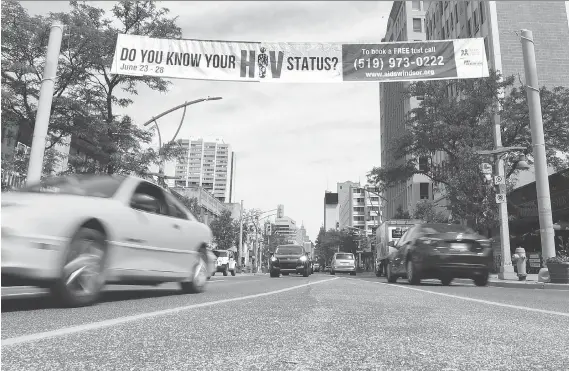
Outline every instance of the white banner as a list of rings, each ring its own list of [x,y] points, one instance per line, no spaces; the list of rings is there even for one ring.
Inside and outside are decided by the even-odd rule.
[[[131,35],[119,34],[112,66],[111,73],[125,75],[206,80],[296,83],[319,83],[352,81],[369,82],[431,80],[488,77],[488,68],[483,39],[461,39],[455,40],[364,44],[316,43],[292,43],[288,42],[272,43],[162,39]]]

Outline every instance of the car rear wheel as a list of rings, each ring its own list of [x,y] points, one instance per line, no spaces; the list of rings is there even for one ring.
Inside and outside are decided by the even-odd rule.
[[[386,270],[387,281],[390,283],[396,283],[397,279],[397,276],[393,274],[391,264],[387,263]]]
[[[448,286],[452,283],[453,279],[454,278],[447,276],[445,276],[440,278],[442,285],[447,286]]]
[[[409,259],[407,262],[407,278],[409,283],[413,285],[417,285],[420,284],[421,279],[420,279],[415,263],[411,260],[413,259]]]
[[[489,274],[487,273],[480,276],[475,277],[473,280],[476,286],[487,286],[489,278]]]
[[[330,275],[335,275],[335,272],[332,270],[330,270]]]
[[[181,282],[182,293],[201,293],[205,291],[205,287],[207,282],[207,257],[205,251],[200,250],[198,260],[195,264],[194,268],[192,271],[192,276],[189,281]]]
[[[223,276],[227,276],[228,274],[228,266],[226,265],[223,272]]]
[[[356,272],[350,272],[350,275],[355,276],[356,276]]]
[[[270,277],[273,278],[277,278],[279,277],[279,273],[277,271],[271,270],[270,273]]]
[[[309,267],[305,267],[303,271],[303,277],[309,277],[310,273],[310,269]]]
[[[88,228],[81,228],[72,239],[66,254],[65,261],[60,278],[50,289],[53,296],[64,305],[70,307],[78,307],[92,304],[97,300],[104,285],[104,264],[107,252],[105,235],[100,231]]]

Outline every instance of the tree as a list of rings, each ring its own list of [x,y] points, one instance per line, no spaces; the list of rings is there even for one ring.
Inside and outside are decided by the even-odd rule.
[[[72,9],[67,13],[52,13],[47,17],[30,17],[22,6],[16,1],[3,2],[2,13],[2,122],[15,123],[26,128],[28,132],[33,131],[45,57],[45,53],[51,22],[56,19],[62,21],[66,27],[63,40],[51,114],[46,148],[50,148],[70,137],[83,141],[84,146],[96,161],[85,161],[77,156],[69,156],[69,171],[147,174],[150,166],[159,160],[158,151],[143,147],[149,145],[153,135],[151,131],[137,127],[128,116],[115,114],[115,108],[128,106],[134,102],[130,97],[138,94],[138,87],[142,85],[162,93],[167,91],[170,83],[161,78],[111,75],[110,70],[118,33],[134,34],[160,38],[181,38],[181,30],[176,24],[176,17],[168,17],[168,9],[162,8],[158,9],[153,1],[122,1],[113,7],[109,17],[99,8],[74,1],[70,2]],[[161,150],[167,159],[179,154],[178,147],[169,145]]]
[[[213,234],[214,240],[216,244],[218,249],[226,250],[230,248],[235,246],[235,235],[239,233],[232,217],[230,210],[223,210],[220,215],[213,219],[210,225]]]
[[[437,206],[433,203],[425,200],[422,200],[417,203],[413,212],[413,218],[415,219],[422,220],[428,223],[447,223],[448,219],[442,211],[437,210]]]
[[[358,237],[351,232],[340,230],[331,229],[326,232],[322,226],[316,239],[315,250],[321,261],[325,264],[329,264],[334,254],[339,251],[342,252],[347,252],[356,254],[358,246]]]
[[[410,85],[408,92],[409,96],[420,98],[418,107],[411,110],[405,123],[406,130],[396,139],[388,150],[395,158],[387,167],[374,167],[368,174],[368,181],[383,190],[394,186],[415,174],[424,174],[434,182],[436,188],[447,200],[452,215],[464,220],[470,220],[478,230],[487,230],[497,225],[497,208],[494,201],[495,190],[484,182],[479,171],[479,164],[489,160],[475,153],[479,149],[491,149],[493,145],[493,115],[497,103],[501,120],[503,146],[523,146],[525,150],[511,153],[505,157],[508,190],[512,188],[518,172],[516,158],[524,154],[532,163],[532,150],[528,108],[525,91],[526,87],[514,87],[514,76],[503,79],[492,70],[488,78],[476,79],[418,82]],[[569,88],[557,87],[550,90],[544,87],[541,91],[541,98],[548,163],[557,168],[567,166],[567,161],[556,154],[569,152]],[[455,90],[460,100],[448,96],[449,89]],[[445,160],[435,162],[435,156],[442,156]],[[502,97],[498,94],[502,90],[508,92]]]
[[[198,197],[193,197],[189,198],[182,195],[176,192],[172,192],[173,195],[194,215],[197,220],[203,223],[203,219],[201,213],[201,207],[197,198]]]
[[[410,213],[407,210],[403,211],[403,209],[401,205],[399,205],[393,218],[396,219],[411,219]]]

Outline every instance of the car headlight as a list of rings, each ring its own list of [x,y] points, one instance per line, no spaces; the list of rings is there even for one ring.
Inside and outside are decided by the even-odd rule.
[[[273,262],[277,261],[277,258],[273,256],[272,256],[270,260]]]
[[[305,261],[307,260],[307,257],[305,256],[301,256],[299,260],[304,262]]]

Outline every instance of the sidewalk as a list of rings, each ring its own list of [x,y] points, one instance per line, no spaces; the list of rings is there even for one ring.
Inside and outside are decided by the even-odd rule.
[[[491,274],[489,279],[488,286],[497,287],[513,288],[536,289],[544,289],[565,290],[569,291],[569,284],[564,284],[546,283],[538,282],[538,274],[527,274],[526,281],[510,280],[500,280],[497,274]],[[364,277],[375,277],[375,272],[365,272],[359,273],[356,275]],[[473,284],[473,281],[469,279],[456,279],[452,282],[460,283]]]

